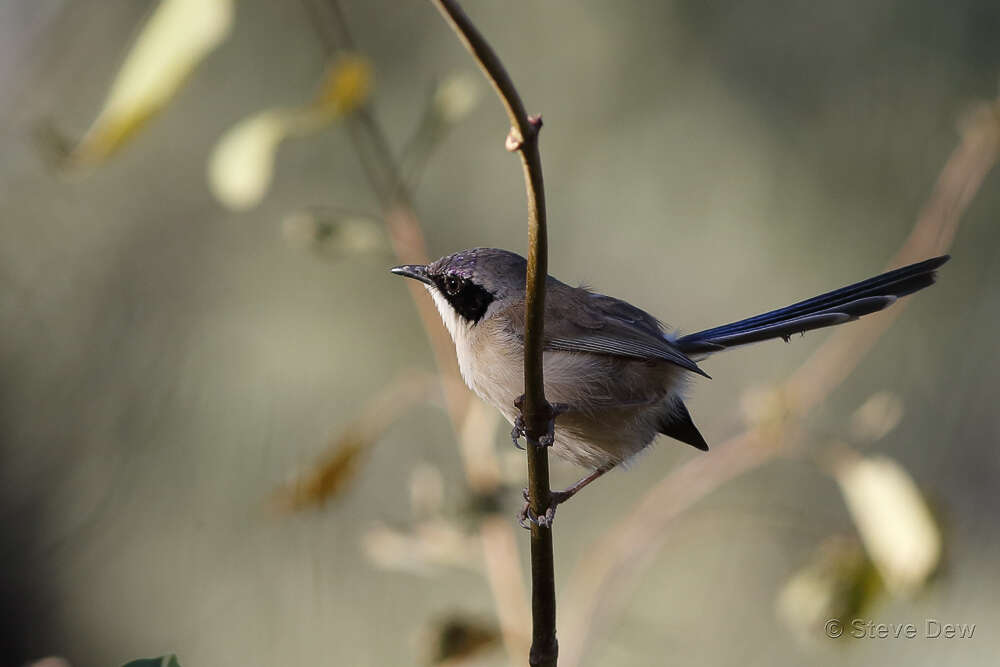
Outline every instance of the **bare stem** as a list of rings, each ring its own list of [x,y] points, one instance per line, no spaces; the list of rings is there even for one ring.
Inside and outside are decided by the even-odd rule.
[[[475,59],[497,92],[507,111],[512,126],[505,144],[508,150],[518,152],[522,159],[529,209],[529,251],[526,282],[526,315],[524,357],[524,373],[525,389],[522,409],[527,441],[529,503],[536,516],[543,515],[551,502],[547,450],[538,444],[538,438],[545,433],[553,417],[551,408],[544,396],[542,345],[547,255],[546,217],[542,169],[538,141],[541,117],[527,115],[524,105],[509,75],[494,50],[455,0],[432,0]],[[531,553],[533,632],[529,661],[531,665],[555,665],[558,657],[553,552],[551,527],[533,524],[531,531]]]

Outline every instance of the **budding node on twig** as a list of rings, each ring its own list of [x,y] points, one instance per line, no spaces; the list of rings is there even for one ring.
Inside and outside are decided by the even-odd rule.
[[[505,142],[505,149],[510,152],[515,152],[521,148],[523,144],[523,138],[519,130],[515,127],[511,127],[510,131],[507,136]]]
[[[505,140],[505,148],[510,152],[515,152],[521,149],[525,142],[526,138],[517,126],[512,126]],[[530,138],[534,138],[543,124],[542,117],[539,113],[538,115],[531,115],[527,116],[528,128],[530,132]]]

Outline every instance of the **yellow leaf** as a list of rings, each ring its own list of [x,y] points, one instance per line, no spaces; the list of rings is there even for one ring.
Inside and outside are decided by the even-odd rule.
[[[144,26],[114,80],[99,115],[69,157],[71,164],[95,164],[103,161],[130,139],[150,118],[164,107],[201,60],[226,38],[231,27],[234,11],[234,0],[162,0]]]
[[[339,115],[350,113],[366,103],[373,85],[373,72],[369,61],[357,54],[346,54],[337,59],[328,70],[316,101],[316,106],[328,113]]]
[[[936,570],[941,560],[943,549],[941,532],[916,484],[902,466],[887,457],[863,457],[851,454],[834,465],[833,472],[844,496],[846,504],[866,548],[890,592],[905,595],[918,591]]]
[[[292,135],[303,135],[315,131],[364,104],[369,94],[372,82],[371,68],[367,61],[359,56],[344,56],[331,66],[322,84],[320,94],[312,105],[290,109],[273,109],[262,111],[240,122],[228,130],[218,142],[209,160],[208,173],[210,189],[219,201],[230,209],[241,211],[253,208],[263,199],[272,181],[275,156],[280,142]],[[371,236],[361,239],[362,229],[354,240],[367,248],[377,242]]]
[[[245,119],[228,130],[215,146],[209,160],[208,175],[210,189],[219,201],[229,208],[235,210],[247,210],[257,205],[264,197],[272,181],[274,160],[278,146],[290,131],[295,123],[296,112],[288,110],[268,110]]]

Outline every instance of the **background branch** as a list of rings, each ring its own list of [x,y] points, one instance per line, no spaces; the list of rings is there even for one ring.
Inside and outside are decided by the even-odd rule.
[[[527,442],[529,505],[536,516],[542,516],[551,503],[547,450],[538,444],[538,438],[544,434],[553,417],[551,409],[544,396],[542,344],[547,256],[546,216],[543,179],[538,140],[541,118],[528,116],[518,93],[502,63],[490,45],[457,3],[452,0],[432,0],[474,57],[497,92],[509,115],[512,126],[506,142],[507,150],[520,152],[525,178],[529,211],[529,247],[526,283],[524,365],[525,392],[522,409]],[[558,653],[555,620],[556,613],[552,535],[551,526],[540,526],[533,523],[531,529],[532,602],[533,631],[529,662],[533,665],[556,665]]]
[[[401,168],[391,149],[385,131],[368,104],[347,119],[351,138],[368,180],[379,202],[394,254],[401,264],[428,264],[430,260],[421,223],[413,205],[412,195],[403,178]],[[473,493],[489,496],[494,495],[502,483],[498,471],[501,467],[494,447],[481,447],[465,434],[471,398],[461,379],[451,340],[425,290],[420,285],[406,283],[432,348],[451,425],[459,446],[467,484]],[[528,651],[525,621],[528,611],[527,597],[513,527],[507,518],[488,514],[477,527],[484,556],[485,573],[495,601],[503,643],[512,660]],[[356,46],[344,13],[337,0],[302,0],[329,58],[344,50],[354,50]]]

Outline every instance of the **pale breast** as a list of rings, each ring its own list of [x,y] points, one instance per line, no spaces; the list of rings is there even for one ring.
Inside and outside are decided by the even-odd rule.
[[[463,345],[456,338],[456,349],[461,372],[467,385],[484,400],[498,408],[508,420],[512,421],[516,413],[513,403],[523,392],[523,357],[521,343],[510,331],[493,321],[488,321],[463,333]]]

